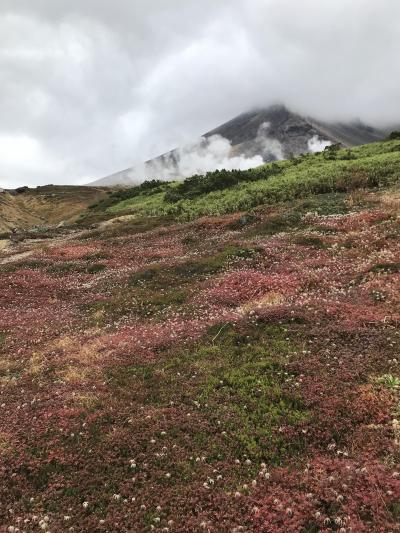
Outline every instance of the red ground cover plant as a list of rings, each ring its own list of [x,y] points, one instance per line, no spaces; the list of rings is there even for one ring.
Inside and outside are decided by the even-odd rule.
[[[344,214],[299,216],[295,207],[259,209],[248,226],[240,226],[241,214],[205,218],[192,222],[136,232],[122,223],[118,228],[77,232],[45,242],[22,242],[0,253],[0,531],[161,531],[370,532],[400,531],[400,430],[399,319],[400,247],[397,205],[381,205],[381,196],[374,196],[375,208],[354,207]],[[298,222],[285,226],[289,209]]]
[[[371,461],[360,463],[345,458],[335,459],[318,456],[308,463],[302,472],[286,468],[276,469],[270,479],[266,495],[261,495],[254,510],[256,525],[259,530],[280,532],[289,531],[348,531],[363,532],[371,531],[371,520],[378,522],[377,531],[389,531],[393,526],[393,518],[391,512],[391,503],[400,499],[400,480],[392,477],[381,464]]]

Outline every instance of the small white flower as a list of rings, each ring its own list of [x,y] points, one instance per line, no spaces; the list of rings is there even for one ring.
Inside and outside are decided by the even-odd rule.
[[[89,503],[90,502],[84,501],[82,505],[85,509],[88,508],[89,504]]]

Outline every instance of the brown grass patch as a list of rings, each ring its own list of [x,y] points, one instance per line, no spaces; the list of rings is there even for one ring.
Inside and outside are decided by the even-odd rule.
[[[74,403],[76,403],[80,406],[90,410],[99,407],[100,403],[99,397],[93,393],[78,393],[72,395],[72,400],[73,398]]]
[[[271,292],[259,298],[250,301],[241,306],[239,310],[245,314],[257,308],[266,307],[281,304],[285,298],[283,294],[276,292]]]
[[[12,436],[8,433],[3,431],[0,431],[0,456],[7,453],[9,451],[13,448],[13,440]]]

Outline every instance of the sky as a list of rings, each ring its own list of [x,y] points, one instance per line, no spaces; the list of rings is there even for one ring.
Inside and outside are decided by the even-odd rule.
[[[187,143],[242,112],[276,103],[283,103],[295,111],[327,120],[351,120],[356,118],[377,126],[400,122],[400,0],[191,0],[0,0],[0,187],[33,186],[46,183],[79,184],[108,175]]]

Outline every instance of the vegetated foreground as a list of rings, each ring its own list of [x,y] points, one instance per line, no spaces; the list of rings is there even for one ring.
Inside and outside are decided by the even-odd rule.
[[[155,227],[156,220],[128,219],[98,229],[77,231],[45,241],[25,241],[1,252],[0,365],[0,518],[0,531],[165,531],[368,532],[398,531],[400,516],[399,327],[400,315],[400,194],[397,188],[328,193],[255,209],[250,213],[236,213]]]

